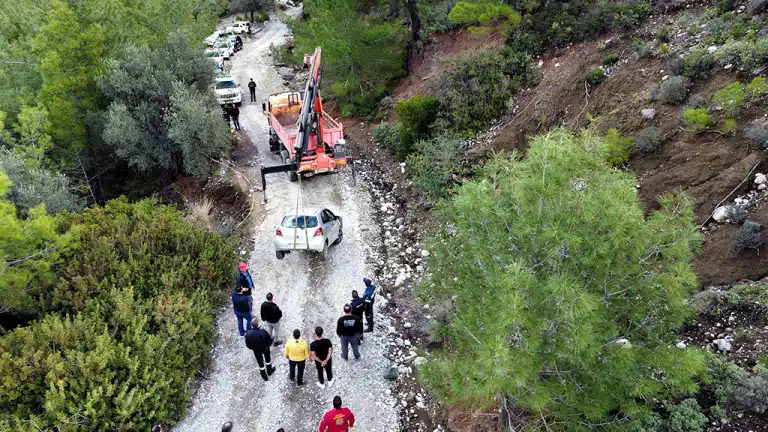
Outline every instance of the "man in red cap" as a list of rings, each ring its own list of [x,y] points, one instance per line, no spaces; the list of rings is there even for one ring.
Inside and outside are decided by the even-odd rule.
[[[234,312],[237,318],[238,324],[238,328],[240,336],[244,336],[247,331],[251,329],[252,311],[253,302],[252,297],[253,281],[248,269],[246,262],[241,262],[238,267],[239,272],[236,278],[236,285],[231,294]]]
[[[347,408],[342,408],[342,401],[340,396],[335,396],[333,400],[334,409],[327,411],[319,425],[319,432],[348,432],[355,424],[355,415]]]
[[[236,277],[236,288],[242,287],[244,295],[251,295],[254,287],[252,276],[249,271],[247,263],[241,261],[238,266],[239,271]]]

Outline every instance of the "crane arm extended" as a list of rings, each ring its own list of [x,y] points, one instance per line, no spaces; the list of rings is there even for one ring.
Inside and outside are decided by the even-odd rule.
[[[295,163],[299,164],[303,156],[307,153],[309,146],[309,141],[313,131],[318,146],[322,145],[322,105],[319,92],[322,69],[321,64],[322,51],[320,47],[317,47],[313,54],[304,55],[304,68],[310,70],[304,93],[304,101],[302,105],[299,117],[297,121],[298,133],[295,145]]]

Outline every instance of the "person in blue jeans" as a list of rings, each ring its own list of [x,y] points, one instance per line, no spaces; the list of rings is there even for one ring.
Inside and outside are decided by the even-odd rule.
[[[232,300],[234,312],[238,321],[238,328],[240,336],[244,336],[247,330],[251,330],[252,310],[252,304],[253,300],[251,295],[244,294],[244,288],[239,286],[232,290]],[[243,319],[246,323],[246,327],[243,326]]]

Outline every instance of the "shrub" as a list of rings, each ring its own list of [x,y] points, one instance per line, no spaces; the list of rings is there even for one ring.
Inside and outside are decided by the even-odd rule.
[[[592,69],[585,74],[585,80],[591,85],[597,85],[601,83],[605,78],[605,73],[603,69],[599,67],[595,67],[597,68]]]
[[[757,126],[749,128],[744,135],[751,140],[753,144],[758,146],[765,150],[768,150],[768,128],[761,126]]]
[[[461,158],[464,148],[464,143],[459,140],[450,138],[445,135],[440,135],[425,141],[419,141],[416,145],[416,152],[408,156],[406,163],[406,168],[408,176],[416,186],[425,191],[430,198],[435,199],[446,196],[450,192],[448,188],[451,180],[451,172],[461,172]]]
[[[428,240],[430,276],[417,287],[419,298],[432,305],[451,303],[453,309],[435,330],[443,345],[420,370],[429,390],[449,403],[478,407],[494,407],[501,393],[513,397],[517,406],[535,417],[543,415],[555,422],[587,417],[592,424],[623,417],[627,401],[641,388],[648,401],[684,390],[695,391],[696,378],[706,367],[700,351],[671,348],[678,328],[696,312],[685,300],[698,286],[689,262],[699,241],[690,200],[679,194],[662,197],[660,210],[645,215],[631,174],[606,165],[599,138],[558,130],[533,138],[526,156],[496,157],[458,190],[454,199],[441,202],[436,213],[440,224],[452,226]],[[631,340],[631,348],[610,343],[620,338]],[[567,379],[555,376],[568,370]],[[568,397],[579,393],[590,397]]]
[[[423,140],[427,138],[429,133],[429,127],[435,120],[439,111],[440,103],[437,98],[430,96],[417,95],[409,99],[398,101],[395,106],[395,120],[402,125],[400,131],[400,148],[396,155],[403,159],[412,152],[412,146],[418,140]]]
[[[615,53],[611,53],[606,55],[603,59],[603,65],[609,66],[614,64],[618,62],[619,60],[619,55]]]
[[[632,46],[633,50],[640,58],[644,57],[649,54],[649,50],[647,44],[644,40],[637,38],[633,38],[632,42]]]
[[[712,387],[718,404],[737,410],[749,410],[761,414],[768,410],[768,370],[759,363],[752,374],[730,361],[712,356],[708,360],[709,372],[712,382]],[[765,287],[761,285],[752,285],[743,284],[733,287],[730,291],[738,291],[746,287],[749,291],[756,287],[764,295]]]
[[[449,17],[449,13],[455,4],[457,0],[446,0],[431,4],[419,2],[417,6],[422,25],[422,31],[426,34],[438,33],[445,32],[457,26]]]
[[[675,56],[668,59],[667,64],[667,68],[670,73],[675,76],[683,75],[685,66],[685,62],[683,56]]]
[[[491,49],[475,54],[459,57],[452,67],[446,69],[442,74],[441,100],[453,127],[461,134],[474,132],[481,129],[506,111],[506,103],[517,91],[523,83],[533,84],[539,75],[538,68],[529,55],[506,47]]]
[[[758,99],[767,93],[768,93],[768,88],[766,85],[766,79],[763,77],[755,77],[746,87],[746,94],[750,101],[754,101]]]
[[[694,132],[699,132],[708,128],[712,123],[712,118],[705,108],[688,108],[683,113],[683,122],[686,127],[690,128]]]
[[[669,417],[666,422],[667,428],[670,432],[701,432],[707,423],[707,417],[702,414],[698,402],[694,399],[686,399],[679,403],[668,407]]]
[[[660,53],[665,54],[667,54],[669,51],[669,47],[667,43],[662,43],[658,46]]]
[[[661,146],[661,141],[657,127],[650,126],[639,131],[635,138],[635,148],[642,153],[648,153],[656,151]]]
[[[747,215],[747,211],[744,206],[738,205],[733,205],[728,207],[727,208],[726,217],[730,222],[735,223],[741,223],[746,219]]]
[[[669,104],[681,104],[685,99],[689,82],[687,78],[683,76],[672,76],[662,83],[659,94],[659,98],[662,103]]]
[[[613,165],[621,165],[630,157],[630,150],[633,143],[633,138],[623,136],[614,128],[608,130],[603,141],[606,153],[606,158],[607,162]]]
[[[373,131],[374,140],[379,146],[395,154],[399,153],[401,151],[400,136],[401,136],[402,124],[396,123],[393,125],[383,122],[381,124],[374,126]]]
[[[513,30],[519,23],[521,18],[519,13],[509,6],[505,4],[484,3],[486,2],[477,3],[460,1],[450,10],[449,19],[455,23],[461,25],[467,25],[498,26],[506,30]]]
[[[344,117],[348,118],[353,117],[357,114],[357,107],[353,104],[345,104],[341,106],[340,114],[343,118]]]
[[[713,97],[713,101],[722,107],[727,114],[732,115],[736,113],[743,105],[744,100],[743,97],[743,85],[739,82],[734,82],[715,93]]]
[[[731,234],[730,241],[730,247],[733,252],[739,252],[746,249],[753,249],[757,250],[761,247],[762,243],[760,229],[761,231],[761,225],[749,220],[745,220],[740,228],[736,230]]]
[[[755,68],[768,61],[768,38],[763,37],[754,41],[746,39],[738,40],[729,40],[715,52],[715,59],[720,65],[724,66],[730,64],[747,68]]]
[[[736,120],[734,119],[729,118],[729,119],[724,120],[723,124],[721,128],[721,132],[725,134],[735,135],[738,128]]]
[[[659,42],[665,44],[670,42],[670,36],[672,32],[672,30],[670,26],[666,25],[664,25],[656,32],[655,37]]]
[[[715,62],[713,57],[704,48],[697,48],[683,58],[683,74],[691,79],[699,77],[704,75],[710,71]]]
[[[60,229],[72,233],[75,239],[64,252],[57,270],[59,279],[43,285],[38,296],[40,308],[49,313],[34,323],[0,336],[0,381],[0,415],[20,430],[32,420],[41,430],[52,430],[65,419],[77,417],[78,426],[71,426],[70,430],[85,430],[96,424],[102,430],[147,430],[153,423],[174,424],[184,412],[194,374],[207,365],[211,346],[215,338],[214,315],[220,304],[222,287],[230,287],[235,253],[217,235],[195,228],[182,221],[179,211],[148,199],[133,205],[123,199],[108,202],[104,208],[92,208],[83,213],[61,217]]]

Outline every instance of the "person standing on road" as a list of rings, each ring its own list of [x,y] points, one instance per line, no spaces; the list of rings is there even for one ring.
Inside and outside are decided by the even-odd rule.
[[[333,352],[332,345],[329,339],[323,338],[324,329],[319,326],[315,328],[315,340],[310,345],[310,352],[318,373],[318,380],[317,384],[321,389],[325,388],[324,376],[323,371],[326,371],[328,382],[328,388],[334,385],[332,370],[332,354]]]
[[[286,343],[284,354],[289,361],[289,379],[292,383],[295,380],[297,386],[299,387],[303,385],[303,376],[305,367],[305,363],[310,357],[309,348],[306,340],[301,338],[299,329],[295,329],[293,332],[293,339]],[[298,369],[298,373],[296,373],[296,369]]]
[[[237,51],[243,50],[242,49],[243,45],[243,41],[242,38],[238,35],[236,36],[236,40],[235,47]]]
[[[239,116],[240,112],[238,107],[234,104],[231,104],[229,109],[233,124],[235,132],[240,130]]]
[[[256,94],[255,92],[256,88],[256,84],[253,79],[254,78],[250,78],[248,85],[249,90],[250,94],[250,102],[256,102]]]
[[[243,287],[243,293],[247,295],[251,295],[254,287],[253,278],[249,270],[247,263],[241,261],[238,266],[239,271],[236,277],[236,287]]]
[[[363,331],[363,325],[361,319],[351,313],[351,306],[347,303],[344,307],[344,315],[338,319],[336,332],[341,341],[341,355],[344,360],[348,360],[348,348],[351,344],[355,359],[359,359],[360,357],[357,335]]]
[[[232,300],[234,312],[237,318],[238,324],[238,328],[240,336],[244,336],[247,330],[251,330],[252,310],[252,296],[244,294],[244,289],[241,287],[237,287],[232,290]],[[244,329],[243,321],[247,323]]]
[[[245,339],[246,346],[254,352],[258,365],[260,374],[264,381],[268,381],[271,374],[276,370],[271,364],[270,348],[273,340],[265,329],[260,328],[259,321],[257,318],[252,318],[252,328],[246,332]]]
[[[282,312],[278,306],[273,302],[273,293],[267,293],[266,297],[266,301],[262,303],[260,312],[261,318],[264,323],[264,328],[270,335],[274,341],[274,346],[279,346],[282,342],[279,338],[279,322],[282,317]]]
[[[371,280],[367,278],[364,278],[363,281],[366,287],[366,289],[363,297],[365,302],[365,315],[367,323],[367,327],[364,332],[373,332],[373,323],[374,303],[376,292],[376,285],[372,284]]]
[[[326,412],[319,425],[319,432],[348,432],[355,424],[355,415],[347,408],[342,408],[342,401],[340,396],[335,396],[333,400],[333,409]]]
[[[352,299],[349,303],[352,309],[352,314],[358,317],[362,323],[366,303],[364,299],[360,297],[357,290],[352,290]],[[363,334],[362,332],[357,335],[358,337],[358,343],[362,343],[363,338]]]

